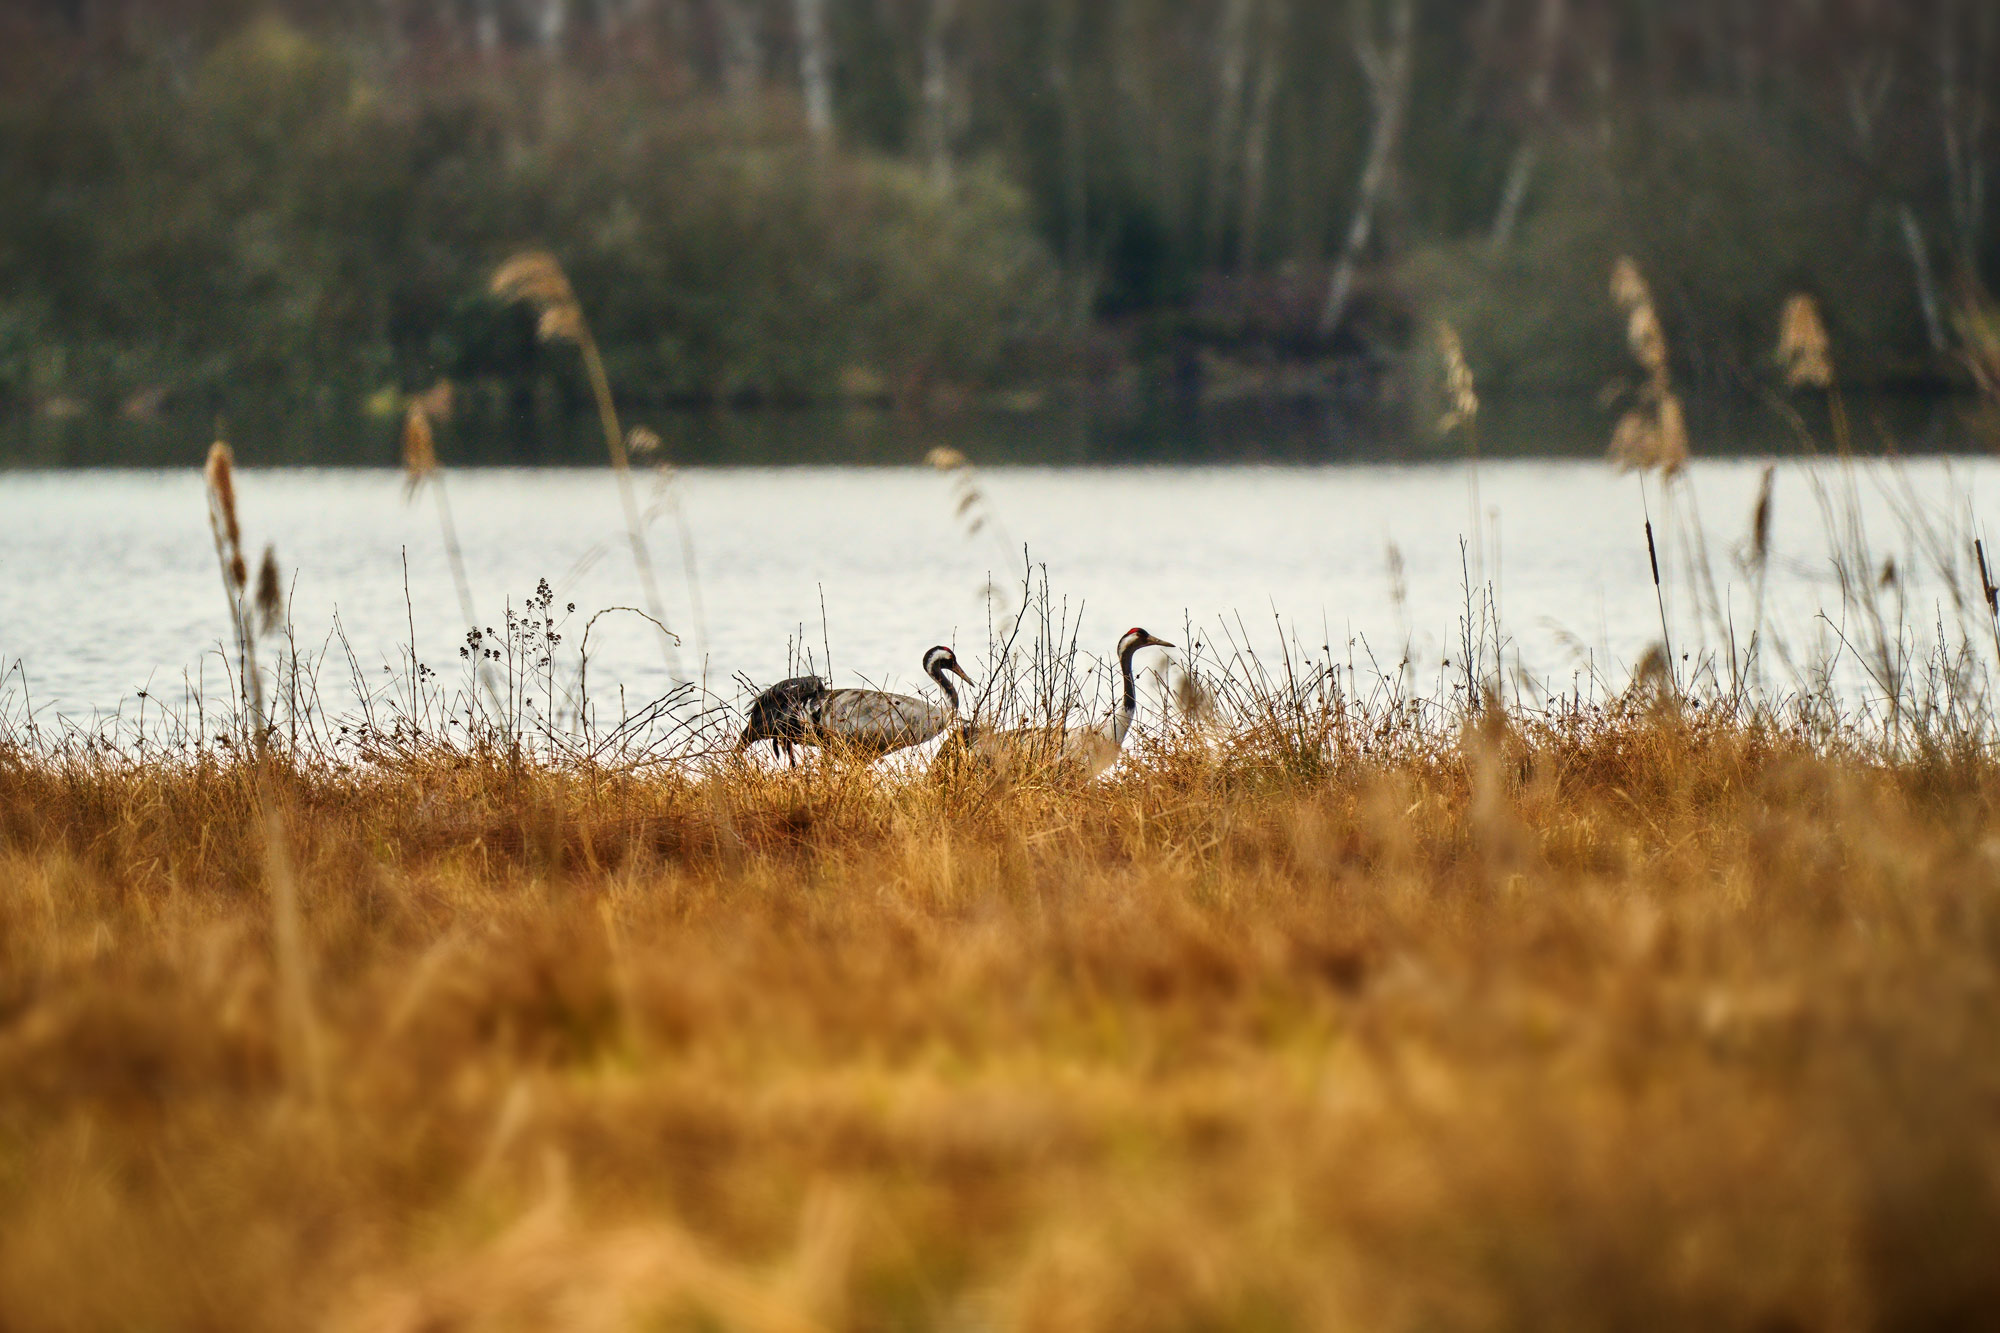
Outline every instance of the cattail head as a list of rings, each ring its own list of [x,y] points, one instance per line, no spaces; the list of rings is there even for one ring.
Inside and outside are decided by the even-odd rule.
[[[412,493],[437,470],[434,438],[429,416],[420,401],[413,401],[407,411],[402,438],[403,458],[405,467],[407,492]]]
[[[529,303],[538,313],[538,336],[546,341],[561,340],[576,342],[583,340],[585,326],[580,305],[559,262],[547,251],[527,251],[512,256],[497,268],[490,283],[490,292],[503,301]]]
[[[1763,470],[1755,507],[1753,513],[1750,551],[1753,566],[1761,569],[1768,560],[1774,466],[1768,464]]]
[[[1823,389],[1831,388],[1834,378],[1827,332],[1812,297],[1804,293],[1794,293],[1787,300],[1782,310],[1776,357],[1783,370],[1787,387],[1794,388],[1806,386]]]
[[[247,570],[241,552],[241,534],[233,482],[233,453],[225,442],[216,440],[208,453],[204,474],[211,498],[212,515],[224,555],[227,575],[239,595],[247,586]]]
[[[1445,373],[1447,393],[1452,405],[1439,421],[1440,433],[1448,433],[1461,426],[1470,424],[1476,417],[1479,405],[1472,373],[1464,358],[1461,340],[1450,323],[1440,322],[1438,326],[1438,344]]]
[[[262,633],[269,634],[281,623],[283,614],[282,595],[278,569],[276,565],[274,547],[267,544],[259,569],[255,592],[254,604]]]

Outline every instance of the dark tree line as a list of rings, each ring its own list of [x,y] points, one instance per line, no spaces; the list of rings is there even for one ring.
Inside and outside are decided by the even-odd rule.
[[[1850,378],[1938,384],[1954,374],[1955,319],[1980,295],[1997,256],[1987,190],[2000,11],[1976,0],[378,0],[18,0],[0,24],[8,220],[0,225],[0,392],[13,398],[210,384],[222,373],[288,379],[282,356],[315,355],[341,384],[406,383],[431,372],[502,380],[538,355],[507,317],[478,303],[476,270],[508,243],[539,239],[572,262],[635,392],[669,398],[790,398],[1069,377],[1179,383],[1203,393],[1325,392],[1404,379],[1430,319],[1451,318],[1483,379],[1517,386],[1588,387],[1618,369],[1618,337],[1602,284],[1613,257],[1630,252],[1651,278],[1688,384],[1738,386],[1763,375],[1779,300],[1801,288],[1820,298]],[[262,331],[261,356],[227,346],[230,319]]]

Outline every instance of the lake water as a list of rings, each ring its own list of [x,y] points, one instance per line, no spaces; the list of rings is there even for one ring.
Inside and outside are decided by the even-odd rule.
[[[991,522],[968,535],[953,475],[922,468],[687,470],[677,479],[703,610],[697,621],[672,517],[658,516],[649,533],[668,619],[685,637],[680,670],[726,690],[735,672],[764,683],[785,674],[802,641],[843,680],[913,687],[924,648],[951,642],[971,664],[987,642],[987,578],[1016,582],[1023,543],[1080,620],[1083,648],[1102,653],[1131,624],[1179,641],[1189,620],[1213,644],[1223,617],[1268,650],[1275,613],[1309,646],[1392,665],[1407,644],[1421,683],[1434,682],[1455,641],[1463,602],[1460,536],[1472,530],[1472,473],[1465,465],[991,470],[976,475]],[[138,690],[175,698],[192,679],[221,692],[219,644],[228,632],[198,472],[0,472],[0,665],[20,664],[39,717],[131,711]],[[1703,640],[1684,566],[1691,513],[1704,521],[1719,590],[1747,637],[1751,598],[1730,554],[1745,540],[1763,465],[1755,459],[1697,462],[1669,504],[1660,485],[1581,461],[1489,462],[1477,471],[1484,560],[1510,640],[1509,660],[1564,686],[1583,662],[1619,684],[1660,631],[1642,527],[1648,502],[1663,538],[1677,651]],[[407,498],[398,472],[248,469],[238,474],[241,517],[252,556],[274,544],[302,639],[316,645],[338,618],[364,665],[377,673],[414,631],[419,657],[450,676],[465,631],[430,495]],[[545,578],[578,609],[567,628],[571,648],[592,611],[642,602],[611,475],[602,469],[452,471],[448,489],[481,621],[495,626]],[[1911,510],[1957,534],[2000,499],[2000,467],[1963,457],[1858,467],[1854,486],[1880,558],[1894,555],[1912,624],[1957,617],[1908,522]],[[1776,473],[1769,614],[1795,645],[1826,642],[1841,613],[1819,496],[1842,484],[1831,466],[1784,462]],[[592,688],[655,695],[669,679],[657,637],[631,616],[611,615],[591,635]],[[640,482],[642,506],[659,499],[651,475]],[[21,708],[18,673],[0,706]],[[1400,600],[1390,550],[1401,554]]]

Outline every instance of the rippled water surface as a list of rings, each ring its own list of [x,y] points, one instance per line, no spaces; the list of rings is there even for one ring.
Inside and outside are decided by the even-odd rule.
[[[1464,465],[994,470],[978,477],[995,523],[969,536],[949,476],[925,469],[690,470],[679,477],[703,614],[697,620],[674,521],[662,510],[649,536],[670,622],[687,638],[680,669],[722,686],[738,671],[765,682],[783,673],[800,637],[844,679],[912,686],[923,648],[947,641],[973,662],[987,642],[986,578],[1017,579],[1020,546],[1046,565],[1054,595],[1081,610],[1083,647],[1102,653],[1129,624],[1180,640],[1187,620],[1213,639],[1222,616],[1268,649],[1274,612],[1309,646],[1392,665],[1407,645],[1425,682],[1451,652],[1463,604],[1460,536],[1471,529],[1471,473]],[[188,681],[222,687],[217,647],[227,628],[198,472],[0,473],[0,664],[21,663],[32,707],[78,718],[131,706],[139,689],[178,698]],[[1487,463],[1477,477],[1487,556],[1513,655],[1529,670],[1566,685],[1582,662],[1619,681],[1660,631],[1642,527],[1647,511],[1639,480],[1584,461]],[[387,471],[247,471],[239,474],[240,513],[253,554],[272,542],[289,583],[300,638],[317,645],[338,621],[363,667],[378,674],[413,633],[420,658],[451,676],[465,629],[428,494],[406,499],[401,475]],[[600,470],[453,471],[447,482],[481,620],[495,626],[545,578],[578,610],[567,628],[572,647],[592,611],[642,601],[610,473]],[[1995,497],[1995,466],[1964,458],[1861,468],[1855,485],[1881,556],[1896,555],[1912,622],[1928,621],[1944,592],[1904,521],[1912,508],[1959,531]],[[1746,536],[1762,462],[1699,462],[1671,504],[1651,481],[1650,513],[1663,534],[1677,649],[1700,642],[1684,561],[1692,513],[1703,521],[1718,585],[1747,637],[1751,597],[1731,558]],[[1783,463],[1776,476],[1770,616],[1795,646],[1826,639],[1840,616],[1820,499],[1839,474]],[[608,616],[591,635],[592,688],[656,694],[669,676],[656,640],[631,616]],[[19,713],[22,676],[9,677],[8,705]],[[1390,550],[1400,552],[1404,597],[1399,603]]]

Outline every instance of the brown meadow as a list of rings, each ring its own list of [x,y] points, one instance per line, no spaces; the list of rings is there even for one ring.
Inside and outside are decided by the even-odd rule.
[[[2000,768],[1976,752],[1904,759],[1660,705],[1425,731],[1328,734],[1315,765],[1276,731],[1156,736],[1105,783],[996,785],[835,765],[645,777],[443,754],[348,770],[198,759],[170,765],[8,752],[0,763],[0,1307],[7,1329],[1010,1328],[1950,1328],[2000,1309]],[[275,972],[261,799],[275,811],[297,872],[308,1013],[300,1035]]]
[[[693,682],[612,721],[589,686],[589,625],[562,651],[568,615],[548,583],[464,646],[455,696],[410,644],[384,683],[341,640],[355,706],[324,702],[329,653],[302,658],[268,551],[253,597],[226,449],[210,456],[211,515],[240,695],[215,733],[205,704],[119,734],[0,712],[0,1331],[317,1328],[335,1333],[519,1330],[1944,1330],[1988,1324],[2000,1306],[2000,765],[1989,676],[1975,642],[2000,621],[1983,543],[1909,512],[1902,549],[1928,552],[1954,618],[1934,638],[1906,613],[1906,584],[1862,529],[1852,467],[1813,482],[1841,595],[1843,668],[1771,636],[1763,614],[1773,475],[1767,468],[1738,565],[1756,608],[1741,641],[1681,473],[1687,458],[1663,334],[1644,281],[1629,260],[1616,269],[1633,357],[1648,375],[1616,429],[1613,456],[1638,469],[1662,636],[1628,687],[1562,698],[1510,671],[1493,585],[1474,575],[1434,696],[1418,698],[1409,651],[1366,687],[1349,645],[1261,662],[1225,627],[1156,669],[1160,720],[1101,782],[1069,771],[1000,773],[944,755],[929,767],[821,757],[764,769],[732,753],[737,718]],[[1065,727],[1099,710],[1087,696],[1067,605],[1028,569],[997,607],[985,686],[968,711],[990,725]],[[637,569],[657,610],[642,524],[601,364],[562,270],[543,255],[513,260],[495,280],[590,363]],[[1827,337],[1809,300],[1787,306],[1783,337],[1804,387],[1832,390]],[[412,483],[430,481],[468,620],[471,605],[424,407],[406,426]],[[998,539],[992,504],[961,453],[933,451],[968,539]],[[1439,333],[1477,517],[1476,391],[1456,336]],[[1668,648],[1665,590],[1680,555],[1703,633]],[[1872,687],[1844,706],[1836,672]],[[1657,545],[1646,473],[1661,472]]]

